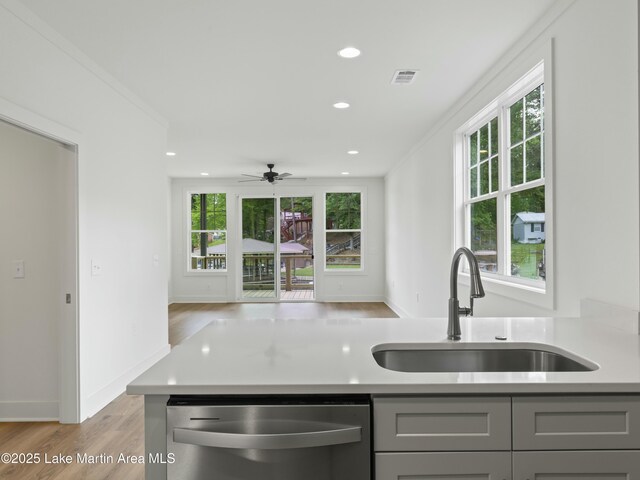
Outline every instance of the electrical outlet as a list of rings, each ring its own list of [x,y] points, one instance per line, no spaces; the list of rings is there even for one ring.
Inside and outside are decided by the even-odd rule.
[[[17,260],[13,262],[13,278],[16,279],[20,279],[25,278],[25,265],[24,260]]]
[[[152,258],[152,263],[154,267],[159,267],[160,259],[159,255],[158,254],[154,254]]]

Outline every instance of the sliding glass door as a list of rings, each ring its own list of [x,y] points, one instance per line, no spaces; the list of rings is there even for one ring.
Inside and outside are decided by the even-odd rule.
[[[241,248],[242,256],[242,299],[260,301],[308,301],[314,299],[314,287],[315,283],[313,245],[313,197],[282,197],[254,198],[247,197],[241,199],[242,222]]]
[[[241,240],[242,262],[242,299],[277,299],[277,285],[276,280],[279,274],[279,267],[276,256],[275,235],[277,224],[275,220],[276,198],[242,198],[242,236]]]
[[[314,300],[314,268],[313,245],[313,223],[312,219],[313,205],[313,197],[280,197],[279,202],[280,237],[279,248],[281,269],[280,282],[280,300]]]

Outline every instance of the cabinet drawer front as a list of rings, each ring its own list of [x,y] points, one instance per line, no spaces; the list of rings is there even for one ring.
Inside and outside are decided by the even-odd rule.
[[[449,452],[447,453],[383,453],[375,455],[376,480],[403,480],[408,479],[435,480],[511,480],[511,454],[507,452]]]
[[[599,451],[527,452],[513,452],[513,475],[515,480],[574,480],[578,479],[601,480],[640,480],[640,451]]]
[[[436,398],[374,398],[374,450],[379,451],[448,451],[481,450],[511,450],[511,434],[510,421],[511,407],[509,398],[485,397],[472,398],[440,397]]]
[[[549,450],[566,449],[570,450],[591,449],[640,449],[640,396],[574,396],[553,398],[533,397],[517,397],[513,399],[513,450]]]

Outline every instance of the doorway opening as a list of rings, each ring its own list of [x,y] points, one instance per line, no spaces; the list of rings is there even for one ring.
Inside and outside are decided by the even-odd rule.
[[[0,383],[6,387],[0,397],[0,420],[57,421],[64,423],[79,422],[79,409],[77,288],[77,146],[58,138],[44,134],[16,121],[0,118],[0,218],[6,230],[0,240],[0,265],[11,265],[11,274],[0,279],[0,302],[5,315],[0,315],[0,330],[6,333],[0,352],[0,364],[15,366],[0,372]]]

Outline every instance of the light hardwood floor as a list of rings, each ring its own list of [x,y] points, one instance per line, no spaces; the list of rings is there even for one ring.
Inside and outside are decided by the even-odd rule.
[[[0,479],[23,480],[39,479],[72,480],[80,479],[103,480],[142,480],[144,476],[144,465],[117,462],[120,454],[130,457],[144,455],[143,402],[142,396],[128,396],[123,393],[97,414],[79,425],[64,425],[54,422],[26,423],[0,423],[0,453],[39,453],[41,462],[37,464],[5,464],[0,461]],[[235,303],[231,304],[174,304],[169,307],[169,342],[175,346],[204,327],[209,321],[220,318],[233,319],[246,318],[250,319],[335,318],[389,318],[398,317],[386,305],[379,303]],[[104,455],[113,457],[113,463],[85,464],[77,462],[76,454],[94,456]],[[71,465],[43,464],[45,453],[50,460],[56,455],[70,455],[74,458]]]

